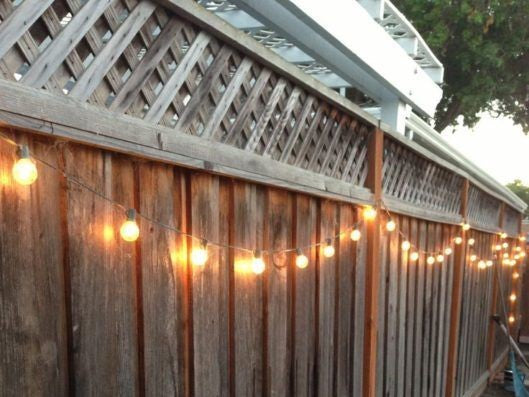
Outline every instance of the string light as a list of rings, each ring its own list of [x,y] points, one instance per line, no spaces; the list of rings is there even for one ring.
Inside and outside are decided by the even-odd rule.
[[[462,230],[464,231],[468,231],[470,229],[470,225],[468,223],[464,223],[460,226],[462,226]]]
[[[510,315],[508,319],[508,322],[511,324],[515,322],[515,317],[512,315]]]
[[[477,260],[477,255],[473,254],[471,254],[469,260],[470,258],[470,262],[473,262]]]
[[[520,236],[519,239],[521,241],[526,241],[526,237],[524,236]]]
[[[433,265],[435,262],[435,258],[432,256],[428,256],[427,259],[427,261],[426,261],[428,265]]]
[[[520,246],[516,246],[515,249],[518,253],[519,252],[522,250]]]
[[[261,251],[259,250],[255,250],[254,252],[254,256],[252,262],[252,270],[254,274],[258,275],[263,273],[266,267],[263,259],[262,258]]]
[[[413,261],[417,261],[419,258],[419,253],[417,252],[412,252],[410,256],[410,260]]]
[[[503,256],[504,258],[508,258],[509,256],[509,254],[508,253],[504,253]]]
[[[512,259],[510,262],[510,266],[515,266],[516,264],[517,263],[515,259]]]
[[[396,228],[396,224],[393,220],[389,220],[386,224],[386,230],[389,232],[391,232],[395,230]]]
[[[460,245],[461,244],[463,240],[462,237],[458,237],[460,236],[454,238],[454,243],[458,245]]]
[[[450,255],[451,255],[453,251],[452,248],[449,247],[444,250],[445,255],[449,256]]]
[[[373,220],[375,219],[377,214],[376,210],[372,207],[370,206],[366,206],[363,211],[363,215],[365,220]]]
[[[355,241],[359,241],[361,237],[361,232],[359,230],[355,229],[351,232],[350,236],[351,240],[357,242]]]
[[[442,254],[438,254],[436,258],[437,262],[442,263],[444,260],[444,256]]]
[[[500,238],[503,239],[507,238],[507,233],[503,232],[500,233]]]
[[[509,298],[511,302],[515,302],[517,298],[515,293],[512,293]]]
[[[507,258],[506,258],[502,260],[502,264],[507,266],[510,265],[510,260]]]
[[[522,252],[520,252],[519,256],[522,258],[526,256],[526,254],[523,250]]]
[[[475,240],[474,238],[470,238],[469,240],[468,238],[468,244],[469,246],[473,246],[475,244]]]
[[[408,241],[403,241],[401,245],[402,250],[404,251],[408,251],[411,247],[411,243]]]
[[[128,242],[133,242],[137,240],[139,236],[140,232],[139,228],[136,222],[136,209],[128,209],[126,212],[126,221],[121,225],[120,232],[122,239]]]
[[[326,240],[326,244],[323,250],[323,254],[326,258],[330,258],[334,256],[335,252],[335,249],[333,245],[332,246],[332,241],[330,238]]]
[[[515,280],[519,278],[519,274],[518,272],[514,272],[512,276]]]
[[[496,244],[494,248],[496,251],[500,251],[502,247],[500,247],[502,246],[498,244],[497,245]]]
[[[487,260],[486,262],[486,266],[488,267],[492,267],[493,265],[493,261],[491,260]]]
[[[191,255],[191,261],[193,265],[198,266],[204,266],[208,259],[207,242],[206,240],[202,240],[199,247],[196,247],[192,250]]]
[[[307,268],[309,261],[307,257],[307,256],[302,253],[301,249],[298,248],[296,251],[296,260],[295,262],[297,267],[301,269]]]
[[[23,145],[19,147],[18,154],[19,158],[18,159],[13,166],[12,171],[12,175],[16,182],[20,184],[25,186],[30,185],[35,182],[38,176],[37,168],[35,163],[30,157],[29,153],[29,149],[27,145]]]
[[[485,261],[481,260],[478,263],[478,268],[480,269],[484,269],[486,268],[486,264]]]
[[[515,254],[513,258],[516,260],[517,260],[521,257],[517,254],[516,255]]]
[[[507,248],[509,247],[509,244],[506,242],[505,241],[502,245],[502,247],[506,249]]]

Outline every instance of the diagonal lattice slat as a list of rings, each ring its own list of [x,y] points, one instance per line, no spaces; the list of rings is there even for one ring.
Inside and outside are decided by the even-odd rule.
[[[394,140],[386,139],[384,145],[383,180],[383,191],[385,195],[402,200],[424,209],[437,211],[449,215],[457,216],[460,210],[461,190],[463,179],[456,174],[432,162],[416,153]]]
[[[482,190],[473,185],[469,186],[468,201],[468,219],[471,224],[486,228],[499,228],[499,219],[501,208],[501,202],[487,194]]]

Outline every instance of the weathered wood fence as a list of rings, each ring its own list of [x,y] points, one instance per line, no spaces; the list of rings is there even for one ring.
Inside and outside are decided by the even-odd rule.
[[[0,1],[0,127],[18,143],[28,143],[33,154],[62,172],[39,163],[39,179],[30,188],[15,185],[10,169],[16,157],[13,147],[0,142],[0,395],[194,395],[198,396],[315,395],[459,396],[478,392],[505,357],[506,343],[490,323],[490,314],[501,313],[498,282],[493,269],[499,269],[515,331],[517,306],[507,298],[520,287],[512,272],[522,273],[522,266],[502,266],[502,255],[516,256],[522,206],[498,187],[378,124],[361,110],[190,1],[86,0]],[[118,234],[124,211],[71,181],[83,180],[98,193],[159,222],[210,241],[265,251],[311,245],[342,232],[360,219],[363,204],[377,207],[380,216],[363,226],[359,243],[344,235],[335,241],[336,256],[326,259],[315,246],[306,253],[310,262],[306,269],[296,268],[292,252],[265,256],[267,270],[260,276],[248,271],[249,253],[231,248],[212,248],[206,267],[192,267],[188,257],[196,241],[142,219],[140,240],[134,244],[123,242]],[[405,235],[419,249],[436,253],[449,246],[455,251],[440,264],[427,265],[425,255],[414,263],[400,247]],[[510,245],[495,253],[494,265],[480,270],[471,255],[493,260],[492,247],[506,242]],[[385,232],[386,205],[401,234]],[[473,226],[467,233],[460,230],[462,221]],[[463,244],[452,243],[460,235]]]

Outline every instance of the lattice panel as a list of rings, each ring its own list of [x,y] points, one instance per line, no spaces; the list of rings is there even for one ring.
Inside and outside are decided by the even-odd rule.
[[[20,1],[0,0],[0,72],[2,77],[36,88],[41,88],[107,109],[114,112],[140,118],[147,122],[229,145],[356,185],[364,186],[367,170],[367,138],[370,128],[308,92],[192,24],[148,0],[26,0]]]
[[[489,195],[480,189],[473,185],[470,184],[468,196],[467,214],[469,222],[474,225],[489,229],[497,229],[499,226],[499,218],[501,207],[500,201]]]
[[[520,227],[520,213],[508,206],[505,206],[504,213],[504,219],[503,230],[511,236],[517,236],[520,232],[519,225]]]
[[[410,203],[422,208],[439,211],[447,215],[457,216],[460,210],[461,192],[463,180],[456,174],[417,154],[394,140],[387,138],[384,143],[383,188],[384,194]]]

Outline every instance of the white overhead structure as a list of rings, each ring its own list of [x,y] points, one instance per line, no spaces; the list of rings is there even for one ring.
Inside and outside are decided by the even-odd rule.
[[[382,121],[398,131],[404,133],[406,118],[412,109],[431,118],[442,95],[442,89],[436,84],[442,80],[443,68],[413,27],[389,1],[375,0],[280,0],[198,0],[199,3],[237,28],[244,31],[294,64],[332,88],[353,86],[375,101],[381,108],[379,113]]]

